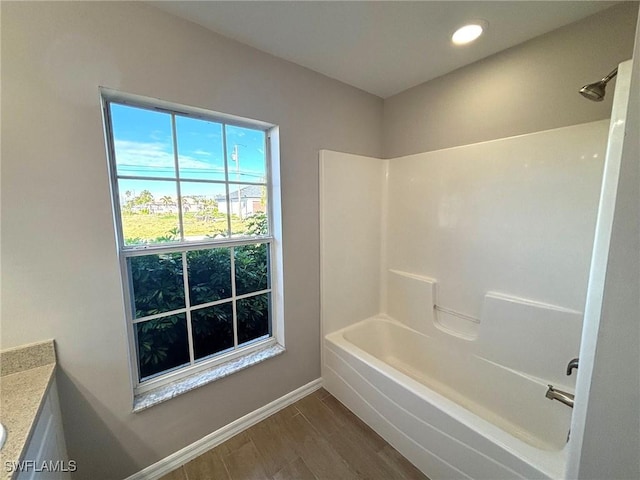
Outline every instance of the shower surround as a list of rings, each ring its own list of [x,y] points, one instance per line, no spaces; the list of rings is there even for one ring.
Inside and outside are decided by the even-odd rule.
[[[578,355],[609,124],[607,120],[386,160],[326,151],[320,153],[321,185],[322,376],[327,389],[362,418],[431,478],[557,478],[564,474],[571,409],[544,397],[548,385],[573,392],[576,378],[565,374],[567,362]]]

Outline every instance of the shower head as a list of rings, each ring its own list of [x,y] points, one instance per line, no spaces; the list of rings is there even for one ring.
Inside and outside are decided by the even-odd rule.
[[[596,101],[603,101],[605,94],[605,88],[608,82],[617,75],[617,68],[616,68],[602,79],[600,81],[590,84],[584,85],[579,91],[579,93],[589,100]]]

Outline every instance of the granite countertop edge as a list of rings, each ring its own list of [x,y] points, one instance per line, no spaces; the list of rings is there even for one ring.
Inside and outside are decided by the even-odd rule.
[[[54,381],[56,366],[55,357],[42,360],[51,362],[35,366],[29,365],[24,369],[0,376],[0,420],[6,428],[6,441],[0,452],[0,480],[8,480],[15,477],[15,472],[10,472],[7,466],[22,461],[35,430],[36,425],[45,403],[45,399]]]
[[[12,465],[23,460],[27,447],[33,435],[37,421],[42,411],[45,399],[53,382],[56,364],[50,364],[2,377],[2,422],[6,429],[7,439],[0,453],[1,467],[2,473],[0,480],[7,480],[15,477],[12,472],[7,471],[7,462]],[[30,388],[16,390],[26,381],[30,382]],[[19,413],[15,412],[17,406],[19,406]],[[14,391],[6,391],[9,382],[9,389]],[[4,407],[9,403],[8,408]]]

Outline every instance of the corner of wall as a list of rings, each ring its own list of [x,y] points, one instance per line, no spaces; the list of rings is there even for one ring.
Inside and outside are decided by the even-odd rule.
[[[380,260],[383,253],[381,235],[382,212],[384,203],[384,186],[385,162],[380,159],[323,150],[320,155],[320,228],[321,286],[321,312],[322,334],[325,335],[380,312]]]

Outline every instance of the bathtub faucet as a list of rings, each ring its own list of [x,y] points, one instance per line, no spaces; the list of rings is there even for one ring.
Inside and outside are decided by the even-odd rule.
[[[579,359],[580,358],[574,358],[568,363],[566,371],[566,375],[569,376],[572,374],[572,370],[574,369],[578,369]]]
[[[551,400],[556,400],[572,408],[573,408],[574,404],[574,395],[570,393],[555,389],[552,385],[549,384],[545,397]]]

